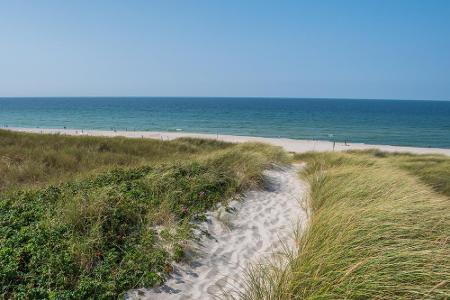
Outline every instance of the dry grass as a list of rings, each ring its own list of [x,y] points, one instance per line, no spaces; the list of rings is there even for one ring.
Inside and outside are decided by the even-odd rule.
[[[120,167],[133,167],[170,161],[187,159],[213,151],[228,148],[232,144],[211,140],[197,140],[186,138],[168,142],[146,139],[145,140],[124,138],[87,137],[80,137],[56,135],[45,135],[22,133],[0,130],[0,192],[13,188],[40,186],[50,183],[60,183],[75,176],[83,177],[89,173],[101,172]]]
[[[436,191],[450,197],[450,159],[448,156],[440,155],[417,155],[406,153],[392,153],[382,152],[375,150],[367,150],[369,151],[358,152],[361,156],[365,154],[386,162],[409,172],[409,173],[418,177],[425,183],[431,186]]]
[[[415,299],[422,298],[447,299],[450,295],[450,204],[448,198],[435,192],[423,182],[430,182],[421,176],[423,169],[415,170],[411,163],[407,169],[402,164],[406,158],[379,156],[367,153],[312,153],[297,155],[297,159],[305,161],[309,164],[302,176],[311,186],[310,204],[312,211],[309,227],[302,238],[297,256],[290,260],[286,268],[280,269],[276,275],[263,276],[268,273],[263,267],[250,277],[248,295],[258,295],[247,299]],[[266,279],[282,277],[267,286],[255,284],[261,277]],[[450,180],[448,177],[439,180]]]
[[[204,212],[245,189],[260,184],[263,170],[274,164],[288,163],[288,157],[282,149],[261,144],[245,144],[235,145],[213,141],[182,139],[171,142],[117,139],[46,136],[0,132],[7,143],[0,146],[0,152],[9,156],[13,154],[24,158],[17,166],[1,166],[6,173],[2,173],[3,190],[0,194],[0,298],[110,299],[119,297],[128,290],[137,287],[149,287],[163,282],[173,262],[182,259],[184,246],[191,235],[194,220],[202,220]],[[36,176],[19,180],[13,173],[36,165]],[[79,157],[77,164],[66,164],[74,158]],[[48,153],[55,163],[47,164]]]

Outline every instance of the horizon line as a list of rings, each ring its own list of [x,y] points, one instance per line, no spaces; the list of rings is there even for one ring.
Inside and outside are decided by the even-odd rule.
[[[88,96],[84,95],[82,96],[0,96],[0,99],[13,98],[13,99],[46,98],[70,98],[74,99],[81,98],[165,98],[169,99],[178,98],[198,98],[235,99],[297,99],[322,100],[367,100],[396,101],[425,101],[446,102],[450,101],[450,99],[418,99],[396,98],[358,98],[350,97],[352,98],[342,97],[313,97],[275,96]]]

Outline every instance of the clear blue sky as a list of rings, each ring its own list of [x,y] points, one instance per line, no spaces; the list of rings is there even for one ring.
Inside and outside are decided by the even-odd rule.
[[[0,96],[248,96],[369,98],[412,99],[450,99],[450,1],[375,0],[371,1],[189,1],[0,1]]]

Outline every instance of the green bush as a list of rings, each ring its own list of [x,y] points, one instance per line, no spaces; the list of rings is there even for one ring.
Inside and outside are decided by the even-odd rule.
[[[273,163],[287,163],[287,157],[281,149],[260,144],[238,145],[225,145],[218,142],[187,140],[171,144],[181,148],[204,147],[209,150],[198,156],[188,156],[185,160],[161,161],[157,163],[127,168],[118,168],[101,173],[88,174],[82,177],[40,188],[11,189],[0,194],[0,274],[1,294],[3,298],[40,299],[44,298],[73,299],[91,298],[106,299],[119,297],[129,289],[140,287],[151,287],[164,281],[167,272],[171,270],[171,263],[183,259],[183,246],[190,237],[194,219],[201,219],[204,212],[246,188],[258,184],[262,171]],[[51,163],[49,168],[59,168],[59,163]],[[112,148],[101,146],[104,152],[114,148],[115,139]]]

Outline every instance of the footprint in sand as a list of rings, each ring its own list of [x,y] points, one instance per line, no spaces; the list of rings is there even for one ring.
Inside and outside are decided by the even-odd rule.
[[[283,243],[293,244],[291,233],[296,222],[303,226],[306,222],[307,215],[300,203],[306,191],[306,186],[297,177],[298,168],[293,167],[285,169],[279,168],[265,172],[265,190],[250,191],[243,196],[240,204],[236,205],[237,209],[230,212],[234,216],[231,229],[224,231],[223,226],[212,212],[208,232],[214,239],[203,238],[198,242],[197,249],[201,252],[190,265],[176,265],[172,278],[168,279],[164,286],[158,288],[133,290],[127,293],[127,298],[132,299],[213,299],[217,296],[232,290],[239,286],[246,266],[259,261],[281,247],[281,239]],[[192,276],[192,269],[194,265],[196,276]]]

